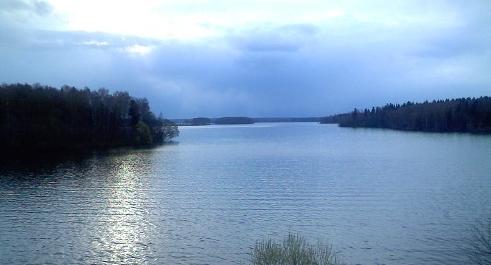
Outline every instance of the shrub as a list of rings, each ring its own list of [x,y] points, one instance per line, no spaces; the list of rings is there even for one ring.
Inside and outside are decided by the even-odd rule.
[[[270,240],[272,239],[257,242],[251,255],[253,265],[334,265],[341,264],[338,259],[330,244],[323,244],[319,243],[316,245],[309,244],[301,235],[291,233],[280,243]]]
[[[136,138],[135,140],[136,144],[141,145],[147,145],[152,144],[153,141],[151,132],[149,127],[148,126],[148,125],[141,121],[139,121],[136,125]]]
[[[474,228],[474,232],[472,236],[472,239],[468,253],[469,258],[472,264],[483,265],[487,265],[491,264],[491,220],[488,220],[488,222],[479,224]]]

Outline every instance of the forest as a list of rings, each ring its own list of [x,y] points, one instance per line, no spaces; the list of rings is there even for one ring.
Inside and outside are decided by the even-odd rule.
[[[210,118],[202,117],[197,117],[199,118],[195,118],[191,119],[191,120],[190,124],[194,126],[210,125],[212,123]]]
[[[217,118],[212,121],[216,124],[224,125],[231,124],[253,124],[254,122],[255,121],[251,118],[247,117],[220,117],[222,118]]]
[[[409,102],[402,104],[388,104],[382,107],[373,107],[369,109],[360,110],[356,109],[350,113],[340,114],[321,118],[321,123],[337,123],[342,127],[355,127],[386,128],[400,130],[422,131],[433,132],[460,132],[483,133],[491,133],[491,97],[484,96],[477,98],[468,98],[448,99],[429,102],[417,103]]]
[[[228,117],[214,118],[200,117],[196,117],[198,118],[184,119],[174,119],[173,121],[177,123],[180,126],[203,126],[215,124],[220,125],[227,125],[248,124],[252,124],[255,122],[254,119],[247,117]]]
[[[178,136],[179,132],[175,123],[163,118],[161,114],[158,118],[151,110],[147,99],[131,97],[127,92],[119,92],[110,93],[106,88],[93,91],[88,88],[79,89],[69,86],[64,86],[59,89],[49,86],[22,84],[1,84],[0,89],[0,143],[4,149],[18,152],[33,151],[47,151],[74,150],[131,146],[143,146],[159,144],[169,141],[174,137]]]

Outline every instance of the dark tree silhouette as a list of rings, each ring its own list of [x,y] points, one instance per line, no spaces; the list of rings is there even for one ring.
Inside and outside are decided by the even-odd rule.
[[[159,144],[176,137],[179,133],[176,125],[172,122],[161,117],[157,118],[150,110],[148,101],[144,99],[133,98],[126,92],[118,92],[110,93],[105,89],[93,91],[87,88],[79,89],[65,85],[59,89],[47,86],[23,84],[2,84],[0,88],[0,143],[5,150],[30,151],[97,148],[138,145]]]
[[[199,117],[191,119],[190,124],[196,126],[205,125],[209,125],[211,124],[211,120],[210,118],[202,117]]]
[[[253,124],[254,122],[255,121],[251,118],[247,117],[221,117],[223,118],[218,118],[214,120],[214,123],[217,124]]]
[[[321,118],[321,123],[337,123],[342,127],[356,127],[387,128],[401,130],[407,130],[437,132],[462,132],[485,133],[491,133],[491,97],[480,97],[478,98],[463,98],[448,100],[450,99],[419,103],[408,102],[403,104],[388,104],[383,107],[374,107],[370,110],[366,108],[362,113],[356,109],[350,113],[340,114]]]
[[[131,120],[131,124],[132,126],[136,126],[140,119],[140,112],[139,107],[135,100],[133,98],[130,102],[129,111],[129,115]]]

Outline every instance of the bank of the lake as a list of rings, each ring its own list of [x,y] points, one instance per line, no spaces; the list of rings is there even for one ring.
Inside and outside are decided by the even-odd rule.
[[[464,98],[427,101],[420,103],[408,102],[401,104],[387,104],[382,107],[374,107],[367,109],[361,111],[355,108],[353,112],[324,117],[320,119],[320,123],[325,124],[330,124],[335,123],[342,127],[361,128],[382,128],[409,131],[440,132],[442,133],[453,132],[470,133],[491,134],[491,97],[484,96],[477,98]]]

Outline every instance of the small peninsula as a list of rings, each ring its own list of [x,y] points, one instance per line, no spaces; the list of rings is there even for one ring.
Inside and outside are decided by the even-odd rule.
[[[434,132],[459,132],[482,133],[491,133],[491,97],[484,96],[477,98],[466,98],[450,99],[419,103],[408,102],[403,104],[388,104],[382,107],[374,107],[361,111],[355,108],[351,113],[338,114],[321,118],[320,123],[324,124],[333,123],[337,123],[341,127],[348,127],[385,128],[399,130]]]
[[[79,89],[69,86],[64,86],[59,89],[49,86],[22,84],[1,84],[0,89],[0,142],[4,150],[20,153],[30,152],[61,151],[77,151],[81,150],[131,146],[145,146],[161,144],[169,141],[180,134],[175,123],[160,116],[156,116],[150,109],[148,100],[144,98],[136,98],[131,96],[126,92],[117,91],[112,93],[105,89],[93,91],[88,88]]]

